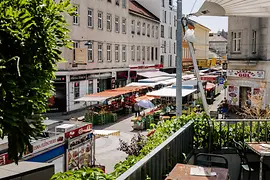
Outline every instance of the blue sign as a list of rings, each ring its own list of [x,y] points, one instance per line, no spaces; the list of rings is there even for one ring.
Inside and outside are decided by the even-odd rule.
[[[219,84],[224,84],[225,80],[223,77],[220,77],[219,82]]]

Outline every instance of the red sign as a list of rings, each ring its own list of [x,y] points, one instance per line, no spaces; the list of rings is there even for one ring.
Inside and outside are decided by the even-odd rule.
[[[12,163],[13,161],[8,159],[8,153],[3,153],[5,154],[1,154],[0,157],[0,166]]]
[[[227,76],[236,77],[247,78],[251,78],[264,79],[265,77],[265,72],[263,71],[257,71],[241,70],[228,70],[227,75]]]
[[[208,81],[209,82],[216,81],[217,80],[217,76],[201,76],[201,80]]]
[[[92,129],[92,124],[89,124],[85,125],[81,127],[65,133],[65,138],[73,138],[85,133],[90,132]]]

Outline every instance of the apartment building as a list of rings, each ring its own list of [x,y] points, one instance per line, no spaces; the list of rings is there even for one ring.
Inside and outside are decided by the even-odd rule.
[[[131,81],[135,81],[138,72],[143,71],[147,71],[160,68],[159,64],[160,54],[160,48],[159,27],[160,21],[158,17],[157,17],[136,1],[130,0],[129,3],[129,24],[130,24],[128,33],[129,33],[128,41],[130,45],[130,51],[129,55],[130,63],[130,77]]]
[[[213,52],[219,55],[220,56],[225,56],[227,53],[227,39],[224,38],[221,34],[221,33],[217,32],[219,33],[209,33],[209,49]]]
[[[176,65],[176,22],[176,11],[173,4],[173,0],[136,0],[160,19],[159,34],[160,32],[160,62],[163,66],[163,71],[171,73],[175,73]]]
[[[228,80],[228,91],[227,96],[231,105],[243,107],[249,102],[253,102],[250,99],[255,97],[262,100],[262,106],[269,105],[270,101],[269,96],[270,90],[270,86],[268,81],[267,81],[270,77],[270,70],[269,72],[270,64],[270,48],[269,50],[270,39],[269,35],[270,29],[270,18],[242,17],[229,17],[228,48],[228,68],[227,72]]]

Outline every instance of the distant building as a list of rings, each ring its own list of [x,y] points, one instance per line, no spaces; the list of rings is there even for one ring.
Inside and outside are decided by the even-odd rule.
[[[223,56],[227,54],[227,39],[226,39],[219,33],[209,33],[209,49],[213,52],[220,56]]]

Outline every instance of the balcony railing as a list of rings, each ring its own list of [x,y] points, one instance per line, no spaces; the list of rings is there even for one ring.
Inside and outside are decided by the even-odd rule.
[[[247,142],[265,142],[270,141],[270,135],[269,137],[270,129],[270,119],[219,119],[214,121],[214,131],[211,132],[213,133],[217,133],[218,135],[218,144],[221,148],[224,147],[233,147],[232,144],[233,143],[232,139],[234,139],[238,141]]]
[[[191,153],[193,149],[194,122],[190,121],[184,126],[171,136],[165,141],[157,147],[146,156],[138,162],[132,167],[119,177],[118,176],[118,180],[145,180],[148,175],[151,179],[158,180],[165,179],[166,176],[177,163],[181,163],[185,160],[185,156]]]

